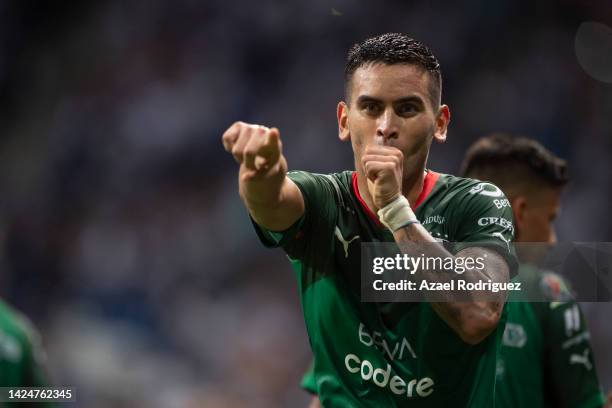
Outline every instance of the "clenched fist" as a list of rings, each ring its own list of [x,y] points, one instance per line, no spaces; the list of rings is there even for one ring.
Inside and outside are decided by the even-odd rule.
[[[401,151],[394,147],[379,145],[367,145],[361,158],[367,179],[367,183],[369,192],[377,209],[381,209],[401,195],[402,178],[403,172],[403,155]]]
[[[231,153],[236,161],[241,164],[240,171],[240,176],[245,182],[253,179],[264,178],[271,175],[285,174],[287,170],[287,165],[282,153],[282,146],[278,129],[241,122],[236,122],[226,130],[222,136],[222,140],[225,150]]]

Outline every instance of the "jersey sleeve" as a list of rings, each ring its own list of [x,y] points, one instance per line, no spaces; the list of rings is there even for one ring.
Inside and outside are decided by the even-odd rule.
[[[316,395],[317,393],[316,382],[316,378],[314,372],[314,361],[312,361],[307,369],[303,375],[301,380],[300,385],[303,389],[311,394]]]
[[[304,254],[307,247],[315,244],[313,237],[318,235],[325,236],[333,236],[332,228],[337,213],[336,204],[336,190],[329,176],[301,171],[293,171],[286,174],[298,187],[303,197],[305,206],[304,214],[290,227],[284,231],[277,232],[268,230],[258,225],[255,221],[251,219],[258,236],[263,245],[270,248],[280,247],[284,249],[291,258],[300,259]]]
[[[573,300],[567,284],[560,276],[548,272],[542,278],[541,283],[542,289],[551,301],[538,303],[539,307],[546,308],[543,320],[545,339],[545,353],[544,360],[545,386],[548,400],[552,400],[554,406],[580,408],[602,407],[604,400],[604,395],[601,390],[595,366],[593,353],[590,343],[590,334],[583,314],[579,304]]]
[[[451,227],[455,243],[452,247],[454,254],[465,248],[476,246],[483,246],[495,250],[507,261],[510,271],[510,277],[516,275],[518,264],[512,242],[514,238],[514,226],[511,205],[501,190],[493,184],[481,182],[470,187],[453,206],[453,223]]]

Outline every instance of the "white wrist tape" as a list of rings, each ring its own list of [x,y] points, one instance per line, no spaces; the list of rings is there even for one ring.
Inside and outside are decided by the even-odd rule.
[[[387,227],[392,232],[394,232],[400,228],[410,224],[419,222],[410,206],[409,202],[401,193],[396,199],[378,211],[378,216],[381,223]]]

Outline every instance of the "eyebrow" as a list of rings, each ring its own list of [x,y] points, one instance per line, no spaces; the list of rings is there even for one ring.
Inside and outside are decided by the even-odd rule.
[[[393,104],[399,104],[409,102],[413,102],[422,105],[425,103],[421,97],[414,95],[416,96],[410,96],[401,98],[397,100],[393,101]],[[382,102],[381,100],[368,95],[360,95],[356,102],[360,104],[367,102],[375,102],[379,103]]]

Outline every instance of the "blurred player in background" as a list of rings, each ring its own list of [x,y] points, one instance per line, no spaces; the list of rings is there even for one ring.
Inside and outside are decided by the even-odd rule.
[[[42,347],[39,334],[27,318],[0,299],[0,387],[46,387],[50,386],[45,367],[45,354]],[[32,406],[48,408],[55,407],[56,403],[46,402],[29,403],[3,403],[7,406],[14,407],[20,407]],[[0,408],[4,405],[0,401]]]
[[[441,104],[441,75],[438,61],[424,45],[404,35],[391,33],[371,38],[353,47],[349,52],[345,73],[345,100],[336,106],[340,140],[352,143],[356,170],[327,175],[288,171],[277,129],[237,122],[223,134],[223,145],[239,164],[239,193],[253,220],[258,236],[266,246],[284,248],[297,275],[301,302],[314,359],[314,379],[322,405],[333,407],[392,407],[491,406],[494,402],[495,364],[505,320],[504,295],[496,292],[495,299],[477,302],[367,303],[360,301],[361,242],[426,243],[433,256],[445,258],[480,256],[487,260],[480,273],[465,272],[462,276],[473,282],[483,276],[495,282],[506,282],[517,263],[509,243],[513,238],[512,229],[498,224],[478,225],[478,218],[489,217],[512,219],[510,205],[495,185],[438,173],[425,169],[431,141],[444,142],[450,117],[449,107]],[[433,281],[447,279],[447,274],[419,270],[418,276]],[[452,254],[446,250],[441,241],[452,242]]]
[[[601,407],[604,402],[597,375],[586,322],[579,305],[573,298],[566,282],[557,274],[540,270],[534,266],[533,252],[517,250],[521,264],[518,278],[523,284],[523,290],[528,290],[529,298],[547,299],[542,302],[512,302],[515,292],[510,293],[508,305],[508,318],[502,342],[501,354],[498,361],[496,390],[497,406],[510,408],[527,407],[570,407],[579,408]],[[535,140],[503,134],[495,134],[477,141],[468,149],[462,167],[463,176],[492,182],[502,189],[512,204],[516,242],[542,242],[552,244],[556,242],[554,222],[560,211],[560,195],[568,180],[566,162],[554,155]],[[504,222],[491,219],[486,222]]]

